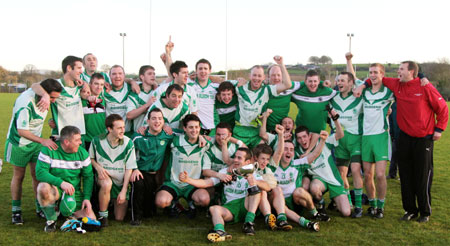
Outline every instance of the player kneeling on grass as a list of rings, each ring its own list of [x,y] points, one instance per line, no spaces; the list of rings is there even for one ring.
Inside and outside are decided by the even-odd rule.
[[[112,198],[114,201],[114,214],[116,220],[121,221],[125,218],[128,205],[128,185],[133,169],[137,168],[134,146],[132,141],[128,137],[124,136],[125,130],[125,123],[122,117],[117,114],[110,114],[105,121],[105,125],[108,131],[108,135],[101,135],[93,139],[89,152],[92,163],[98,175],[97,183],[100,187],[99,194],[99,217],[102,227],[108,226],[108,206]]]
[[[247,170],[249,173],[245,176],[238,175],[233,177],[232,181],[228,183],[224,183],[223,196],[223,206],[216,205],[209,208],[212,218],[214,229],[207,235],[207,239],[212,242],[216,242],[230,240],[232,236],[225,232],[224,226],[225,222],[231,222],[235,223],[244,220],[243,232],[249,235],[255,235],[254,224],[255,214],[261,199],[261,195],[260,190],[269,191],[270,187],[263,179],[260,175],[254,172],[254,166],[250,165],[252,158],[250,150],[246,148],[240,148],[236,151],[232,166],[220,170],[219,172],[223,174],[231,175],[239,170]],[[179,176],[180,181],[184,182],[199,188],[205,188],[214,186],[220,183],[219,178],[199,179],[190,178],[186,172],[181,172]]]
[[[334,200],[338,209],[343,216],[350,216],[351,211],[349,201],[339,172],[331,155],[331,150],[338,145],[338,140],[342,138],[344,134],[342,127],[337,119],[339,117],[334,117],[333,120],[336,127],[336,132],[329,137],[326,141],[326,144],[320,156],[313,162],[307,172],[312,175],[312,180],[310,184],[309,190],[315,200],[323,202],[323,195],[326,191],[330,191],[330,199]],[[302,138],[301,147],[305,149],[309,148],[310,142],[310,138],[306,137]],[[297,136],[301,136],[302,134],[309,135],[308,129],[305,126],[305,131],[298,132]],[[336,114],[334,110],[332,112],[333,116]],[[313,148],[317,148],[317,144],[316,146]]]
[[[47,147],[42,148],[38,158],[36,169],[36,177],[40,182],[37,189],[39,202],[45,214],[47,221],[44,231],[48,232],[52,232],[56,230],[56,222],[58,215],[55,210],[56,203],[59,202],[59,210],[63,216],[68,217],[72,216],[78,218],[86,216],[95,219],[95,215],[92,210],[90,200],[93,184],[93,175],[91,161],[87,152],[84,148],[79,148],[81,144],[81,134],[79,128],[72,126],[66,126],[61,131],[59,142],[56,142],[58,147],[55,151]],[[81,190],[81,183],[83,186],[83,193]]]

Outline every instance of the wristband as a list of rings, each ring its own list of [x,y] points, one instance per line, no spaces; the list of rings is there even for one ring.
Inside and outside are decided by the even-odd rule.
[[[241,147],[244,143],[240,140],[239,140],[235,143]]]
[[[254,185],[256,186],[252,186],[247,189],[249,195],[252,196],[257,194],[261,192],[258,186]]]

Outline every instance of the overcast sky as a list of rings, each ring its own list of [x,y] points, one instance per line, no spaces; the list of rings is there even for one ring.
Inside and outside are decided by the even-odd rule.
[[[354,33],[352,48],[355,63],[382,62],[398,63],[403,60],[415,60],[419,62],[433,61],[450,56],[450,35],[448,30],[450,5],[448,1],[384,0],[371,1],[361,0],[321,0],[311,1],[289,0],[132,0],[79,0],[75,1],[57,0],[16,0],[2,1],[0,11],[0,65],[9,70],[21,71],[26,64],[33,64],[39,69],[61,70],[61,60],[68,55],[82,56],[90,51],[98,57],[99,65],[122,64],[122,37],[118,34],[125,32],[125,68],[127,73],[137,73],[140,66],[150,64],[156,67],[158,74],[166,73],[159,58],[170,34],[175,45],[172,58],[186,61],[192,70],[198,59],[205,58],[211,61],[214,71],[224,70],[227,62],[229,68],[238,69],[271,62],[274,55],[283,55],[287,64],[307,63],[309,56],[329,55],[337,63],[345,63],[344,53],[350,48],[347,33]]]

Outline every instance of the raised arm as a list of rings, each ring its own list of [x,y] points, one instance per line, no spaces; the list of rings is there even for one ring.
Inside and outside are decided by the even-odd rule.
[[[283,62],[283,58],[280,56],[275,56],[274,59],[275,61],[279,66],[281,70],[282,74],[282,84],[278,84],[276,85],[277,89],[277,93],[279,93],[283,92],[288,89],[291,88],[292,84],[290,77],[286,68]]]
[[[275,127],[275,130],[278,136],[278,142],[277,147],[273,155],[273,160],[277,167],[282,157],[284,150],[284,127],[281,125],[277,124]]]
[[[352,65],[352,60],[353,54],[351,52],[347,52],[345,55],[347,63],[347,72],[348,72],[352,73],[356,81],[356,78],[357,80],[356,74],[354,70],[353,63]]]
[[[334,119],[334,123],[336,128],[335,130],[336,130],[335,134],[336,140],[338,140],[344,137],[344,132],[342,127],[341,124],[340,124],[338,119],[336,119],[335,121]],[[333,116],[337,114],[336,113],[334,109],[331,112],[331,113]],[[329,113],[330,118],[333,118],[330,115]]]
[[[172,65],[173,61],[171,56],[171,52],[172,52],[174,47],[174,43],[171,40],[171,36],[169,36],[169,40],[167,44],[165,46],[165,59],[163,59],[164,64],[168,73],[168,78],[169,76],[170,80],[173,80],[173,77],[171,73],[170,72],[170,66]]]
[[[261,116],[261,118],[262,124],[259,131],[259,135],[263,141],[267,143],[269,139],[269,137],[267,133],[267,120],[271,113],[273,112],[272,109],[267,109]]]
[[[323,130],[320,132],[319,139],[319,143],[316,147],[311,153],[306,156],[307,159],[309,164],[311,164],[316,159],[320,156],[325,145],[325,142],[328,137],[328,132]]]

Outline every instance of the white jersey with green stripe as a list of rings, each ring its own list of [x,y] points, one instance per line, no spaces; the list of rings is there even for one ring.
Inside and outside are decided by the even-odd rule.
[[[336,138],[334,133],[327,138],[326,143],[319,157],[313,162],[308,170],[309,174],[310,174],[314,177],[318,177],[324,181],[330,184],[338,186],[343,185],[341,177],[339,172],[334,162],[331,150],[339,144]]]
[[[191,85],[187,84],[184,86],[183,101],[183,102],[187,104],[189,107],[190,112],[196,112],[198,111],[197,100],[197,94],[195,90]],[[160,84],[156,90],[155,89],[152,95],[156,97],[157,101],[158,100],[162,97],[164,97],[167,89],[170,85],[174,84],[174,81],[170,81],[172,82]]]
[[[173,184],[180,188],[186,187],[189,184],[179,181],[179,173],[186,171],[189,177],[195,179],[199,179],[202,174],[202,170],[205,169],[202,161],[205,154],[209,148],[211,144],[209,141],[205,147],[199,147],[198,141],[197,139],[197,143],[191,144],[187,139],[187,135],[181,134],[182,135],[175,136],[171,144],[171,153],[168,167],[166,173],[166,180],[170,180]]]
[[[79,128],[82,134],[86,133],[85,129],[83,108],[81,99],[80,95],[81,87],[76,86],[72,87],[67,86],[63,78],[56,80],[64,87],[59,97],[58,97],[54,103],[51,103],[52,115],[54,121],[55,121],[57,132],[58,133],[54,132],[54,135],[59,135],[61,130],[66,126],[70,125],[75,126]]]
[[[210,148],[207,152],[207,155],[204,156],[204,163],[205,169],[210,169],[217,172],[224,168],[228,167],[228,165],[227,164],[223,162],[222,152],[221,148],[213,138],[212,140],[212,144]],[[229,142],[228,145],[228,153],[230,158],[234,158],[234,155],[238,148],[243,146]]]
[[[86,69],[80,76],[80,78],[84,81],[88,83],[90,83],[91,77],[91,75],[87,74]],[[96,72],[93,73],[98,73],[102,74],[105,79],[105,83],[106,82],[110,84],[110,79],[107,73],[101,72],[96,71]]]
[[[215,109],[215,98],[217,93],[217,89],[219,84],[210,82],[212,81],[208,79],[207,85],[203,87],[197,82],[188,84],[196,91],[197,102],[200,107],[198,107],[198,117],[200,118],[203,129],[211,129],[215,128],[215,127],[218,122],[218,115]]]
[[[127,113],[144,105],[145,105],[152,96],[154,90],[150,90],[147,94],[144,90],[141,83],[140,88],[141,90],[139,94],[132,92],[129,94],[125,104],[127,109]],[[133,118],[132,123],[134,131],[137,131],[140,127],[145,125],[145,124],[147,113],[145,112],[140,115],[134,119]]]
[[[229,184],[224,184],[222,199],[223,204],[226,204],[234,200],[244,198],[246,197],[248,193],[247,189],[250,187],[248,183],[247,179],[241,176],[237,176],[237,177],[236,181],[233,181]],[[253,175],[256,181],[257,180],[263,180],[262,176],[254,172]],[[216,185],[220,183],[220,179],[213,177],[215,178],[211,178],[215,186]],[[230,174],[227,172],[227,168],[226,168],[219,170],[219,173],[224,174]]]
[[[352,134],[358,135],[362,135],[362,128],[363,108],[362,110],[363,102],[362,97],[355,98],[351,92],[344,98],[339,91],[336,96],[332,99],[330,103],[336,112],[340,115],[339,122],[342,126],[344,130]],[[334,121],[331,121],[333,129],[335,129]]]
[[[94,138],[92,142],[89,150],[90,158],[96,160],[109,174],[114,184],[118,186],[122,186],[123,184],[125,171],[132,169],[137,169],[136,156],[133,142],[129,138],[125,136],[120,142],[118,146],[112,147],[107,139],[106,135],[100,136]]]
[[[33,90],[30,88],[25,91],[19,95],[14,104],[11,121],[9,127],[8,131],[7,138],[11,144],[21,147],[29,144],[34,142],[30,140],[19,135],[18,130],[25,130],[29,131],[36,136],[41,137],[45,118],[47,117],[48,110],[40,111],[36,105],[36,95]]]
[[[373,135],[380,134],[386,131],[389,127],[387,116],[388,111],[391,103],[394,100],[392,91],[382,85],[378,92],[372,93],[371,88],[365,89],[363,93],[363,108],[364,112],[363,125],[363,135]]]
[[[149,109],[148,112],[149,112],[154,108],[158,108],[162,111],[164,120],[172,129],[180,129],[181,125],[180,123],[183,118],[190,113],[188,105],[183,101],[175,108],[170,108],[164,103],[163,98],[161,98],[155,102]],[[146,121],[144,121],[144,125],[146,126],[147,125]],[[146,118],[148,117],[147,115]]]
[[[131,90],[130,91],[130,86],[126,83],[124,83],[122,88],[118,90],[111,89],[109,93],[105,92],[104,96],[106,101],[106,117],[107,117],[111,114],[117,114],[121,116],[125,122],[125,131],[128,132],[131,130],[131,123],[130,121],[126,119],[127,107],[125,103]]]
[[[278,96],[276,85],[267,85],[263,84],[258,90],[251,90],[250,81],[247,84],[237,88],[236,93],[238,97],[239,107],[238,105],[238,110],[236,113],[236,121],[242,126],[250,126],[257,127],[258,125],[257,120],[259,115],[264,111],[267,104],[270,98],[274,96]]]
[[[307,157],[305,157],[291,162],[286,168],[283,168],[281,164],[277,167],[271,166],[270,167],[274,173],[274,175],[277,180],[277,185],[282,189],[284,197],[291,197],[295,189],[302,186],[302,180],[303,174],[309,167],[308,160],[307,162]]]

